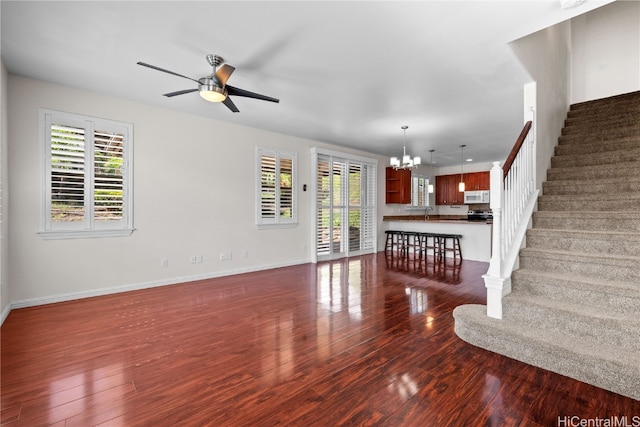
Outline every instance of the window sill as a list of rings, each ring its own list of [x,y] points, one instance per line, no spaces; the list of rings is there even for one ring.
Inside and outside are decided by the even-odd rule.
[[[270,229],[283,229],[294,228],[298,226],[298,223],[286,223],[284,224],[258,224],[256,225],[259,230]]]
[[[86,238],[120,237],[127,237],[131,235],[135,229],[132,228],[128,229],[97,230],[79,230],[75,231],[71,230],[59,231],[43,231],[37,232],[43,240],[54,240]]]

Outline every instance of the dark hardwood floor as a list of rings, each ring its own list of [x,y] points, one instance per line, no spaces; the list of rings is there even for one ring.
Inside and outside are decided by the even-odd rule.
[[[385,426],[573,426],[582,420],[619,419],[640,427],[640,402],[479,349],[456,338],[453,328],[452,308],[464,303],[485,303],[485,289],[481,277],[488,264],[468,261],[448,270],[415,269],[394,263],[388,265],[383,253],[314,265],[309,264],[11,311],[2,327],[1,370],[2,425],[17,426],[300,426],[376,425]]]

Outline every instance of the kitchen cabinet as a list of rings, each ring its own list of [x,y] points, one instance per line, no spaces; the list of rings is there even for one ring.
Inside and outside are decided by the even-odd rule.
[[[466,173],[463,175],[465,184],[465,191],[490,190],[490,171],[484,171],[482,172],[478,172]]]
[[[458,185],[460,181],[460,174],[455,174],[451,175],[444,175],[436,176],[435,194],[436,205],[461,205],[464,201],[464,193],[458,191]]]
[[[459,205],[464,204],[464,193],[458,191],[458,186],[461,176],[460,174],[453,174],[449,175],[444,175],[436,176],[435,194],[436,205]],[[465,173],[462,175],[465,183],[465,191],[490,190],[490,171],[484,171],[478,172]]]
[[[386,174],[385,188],[386,196],[386,204],[411,204],[411,169],[399,169],[397,170],[392,167],[386,167]]]

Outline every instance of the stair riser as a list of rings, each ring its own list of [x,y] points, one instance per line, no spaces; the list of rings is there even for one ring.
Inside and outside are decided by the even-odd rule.
[[[629,322],[620,322],[612,319],[596,318],[584,315],[553,309],[539,305],[527,304],[523,301],[513,300],[504,306],[503,320],[509,322],[522,322],[526,324],[535,324],[537,328],[558,332],[564,332],[580,339],[591,340],[601,345],[622,348],[629,351],[640,351],[640,341],[629,337],[640,337],[640,325]]]
[[[618,281],[623,282],[629,281],[634,282],[640,282],[640,270],[637,265],[633,265],[633,261],[621,262],[617,259],[602,258],[595,260],[591,258],[576,256],[572,259],[565,259],[549,257],[531,256],[529,254],[521,253],[520,258],[520,267],[532,270],[573,275],[586,278]]]
[[[601,111],[593,111],[589,112],[585,110],[581,112],[573,111],[569,111],[564,123],[564,127],[584,126],[586,120],[590,126],[607,126],[613,123],[637,123],[640,119],[640,108],[636,107],[631,109],[621,110],[603,117]]]
[[[586,154],[603,153],[613,151],[627,150],[640,148],[640,134],[632,139],[622,140],[617,140],[609,142],[596,142],[588,143],[581,139],[574,141],[566,141],[557,145],[554,149],[555,156]]]
[[[638,118],[621,122],[615,122],[615,121],[604,124],[596,121],[583,124],[567,126],[563,127],[561,131],[561,136],[572,135],[579,135],[583,136],[596,135],[616,135],[620,137],[627,135],[637,135],[640,130],[639,122],[640,124],[640,116]]]
[[[608,105],[596,106],[589,108],[583,108],[571,107],[567,114],[566,120],[575,123],[575,121],[582,123],[597,122],[603,122],[607,117],[611,116],[613,120],[623,120],[628,117],[633,117],[640,114],[640,107],[636,104],[639,102],[635,100],[635,104],[632,102],[621,103],[617,105]]]
[[[640,180],[632,179],[627,179],[629,180],[614,183],[595,180],[591,180],[587,182],[573,183],[564,181],[550,181],[543,183],[543,194],[548,195],[574,195],[587,194],[591,195],[601,193],[607,194],[633,192],[637,197],[637,193],[640,192]]]
[[[584,200],[570,200],[564,201],[548,200],[541,196],[538,201],[538,211],[595,211],[604,212],[613,210],[620,211],[637,212],[640,208],[640,199],[625,199],[600,201]]]
[[[514,293],[520,292],[575,304],[580,304],[587,307],[586,312],[591,307],[600,310],[627,315],[632,319],[637,318],[637,314],[640,310],[640,284],[637,290],[626,289],[622,290],[597,283],[550,278],[525,269],[521,269],[512,273],[512,289]]]
[[[587,155],[569,156],[555,156],[551,158],[551,167],[573,167],[580,166],[585,167],[597,165],[612,165],[621,162],[640,162],[640,148],[628,150],[608,152],[604,153],[599,153]]]
[[[618,219],[614,221],[605,218],[593,219],[553,218],[534,216],[533,223],[533,227],[538,228],[554,229],[577,230],[588,230],[608,232],[640,232],[640,221],[632,219]]]
[[[558,144],[561,145],[583,145],[581,144],[592,145],[601,144],[609,146],[614,145],[619,141],[626,141],[630,139],[636,138],[638,134],[635,129],[630,132],[626,130],[622,131],[600,132],[591,132],[583,134],[578,134],[560,135],[558,138]]]
[[[598,165],[591,167],[574,167],[549,169],[547,172],[547,181],[565,180],[598,179],[636,179],[640,178],[640,162],[631,162],[627,163],[620,163],[613,165]]]
[[[587,117],[591,114],[595,114],[600,118],[604,113],[607,116],[611,114],[616,114],[622,111],[640,111],[640,97],[637,92],[628,94],[620,95],[614,97],[572,104],[567,115],[572,117],[579,116],[583,116]]]
[[[640,252],[640,240],[628,240],[620,239],[619,241],[614,238],[609,239],[605,238],[590,238],[586,235],[584,238],[574,237],[543,235],[537,235],[533,229],[531,234],[527,234],[526,242],[527,248],[582,252],[587,253],[616,255],[627,256],[637,256]]]
[[[564,348],[559,345],[553,345],[535,340],[531,341],[518,335],[514,335],[510,331],[492,326],[479,325],[467,321],[461,317],[456,317],[455,326],[455,332],[461,339],[472,344],[520,361],[571,377],[634,399],[640,400],[640,371],[637,366],[625,365],[623,360],[619,362],[589,355],[584,355],[574,351],[571,347]]]

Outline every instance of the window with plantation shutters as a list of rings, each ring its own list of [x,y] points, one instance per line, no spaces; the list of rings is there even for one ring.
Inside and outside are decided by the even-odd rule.
[[[44,164],[43,197],[41,220],[41,234],[46,238],[67,238],[130,235],[132,231],[131,163],[132,125],[96,118],[45,110],[40,110],[40,117]]]
[[[297,157],[296,153],[273,150],[257,147],[256,152],[257,174],[257,210],[256,221],[258,225],[288,225],[297,223],[296,200],[296,169]]]

